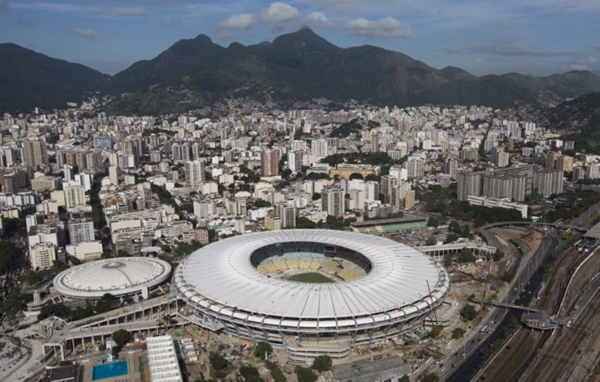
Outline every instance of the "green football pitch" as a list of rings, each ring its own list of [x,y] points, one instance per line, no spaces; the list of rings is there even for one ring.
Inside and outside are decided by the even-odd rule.
[[[308,273],[305,273],[293,275],[286,278],[291,281],[294,281],[308,283],[334,283],[335,281],[319,273],[312,272]]]

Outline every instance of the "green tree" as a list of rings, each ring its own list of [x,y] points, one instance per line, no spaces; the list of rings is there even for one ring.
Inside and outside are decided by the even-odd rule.
[[[285,382],[286,380],[285,376],[279,366],[273,362],[266,360],[265,362],[265,366],[269,369],[272,377],[275,382]]]
[[[502,278],[502,280],[508,283],[512,282],[516,274],[514,270],[506,270],[503,275]]]
[[[504,256],[504,252],[502,250],[498,249],[497,250],[493,256],[493,260],[496,262],[501,260]]]
[[[265,359],[273,352],[273,348],[272,347],[269,343],[265,342],[260,342],[256,347],[253,352],[254,356],[261,359]]]
[[[315,223],[311,220],[307,218],[302,216],[298,216],[296,219],[296,228],[300,229],[303,228],[307,229],[311,229],[316,227],[316,223]]]
[[[432,327],[430,331],[430,335],[434,338],[437,338],[442,332],[444,327],[441,325],[436,325]]]
[[[326,224],[328,229],[337,230],[343,230],[345,229],[347,225],[343,218],[344,217],[338,217],[330,215],[328,215],[326,219]]]
[[[433,236],[429,236],[426,240],[425,244],[429,246],[436,245],[437,243],[437,239]]]
[[[474,319],[477,315],[477,311],[473,305],[469,304],[466,304],[460,311],[461,318],[466,321],[470,321]]]
[[[315,370],[321,372],[327,371],[331,369],[332,364],[332,360],[330,356],[326,355],[322,355],[318,356],[314,359],[311,367]]]
[[[318,377],[310,368],[306,368],[299,365],[297,365],[294,370],[294,371],[297,376],[298,382],[316,382],[318,378]]]
[[[459,236],[455,233],[449,233],[444,241],[444,245],[445,244],[451,243],[459,239]]]
[[[240,367],[239,372],[242,376],[246,382],[262,382],[262,379],[260,377],[258,369],[253,366],[249,365],[244,365]]]
[[[436,217],[432,216],[430,217],[429,217],[427,222],[427,226],[435,228],[438,228],[439,224],[439,220]]]
[[[455,328],[452,333],[452,338],[454,339],[458,339],[463,338],[464,334],[465,334],[465,330],[461,328]]]
[[[463,247],[457,256],[458,262],[463,263],[473,263],[476,261],[476,257],[473,255],[472,250]]]
[[[114,332],[113,331],[112,337],[113,341],[117,344],[118,347],[122,347],[128,343],[132,340],[132,336],[131,335],[128,331],[123,329],[120,329]]]
[[[410,377],[407,375],[405,375],[401,377],[398,382],[410,382]]]
[[[96,314],[104,313],[109,311],[113,309],[113,306],[116,300],[115,296],[109,293],[105,293],[100,299],[95,302],[94,311],[95,309]]]
[[[447,268],[452,266],[453,264],[453,256],[451,254],[447,254],[445,255],[444,256],[444,266],[447,267]]]
[[[42,320],[51,316],[59,317],[65,320],[69,320],[71,313],[71,309],[60,302],[59,304],[52,304],[43,306],[38,315],[38,320]]]
[[[273,205],[270,202],[263,199],[256,199],[254,202],[254,206],[258,208],[265,207],[269,207]]]
[[[209,356],[209,360],[211,367],[211,376],[218,378],[225,378],[227,374],[227,370],[229,366],[229,362],[218,352],[211,352]]]

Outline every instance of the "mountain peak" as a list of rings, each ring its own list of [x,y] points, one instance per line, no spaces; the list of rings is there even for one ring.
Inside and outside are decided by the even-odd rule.
[[[199,34],[194,40],[198,42],[212,43],[212,41],[210,37],[204,34]]]
[[[281,35],[273,40],[273,45],[283,45],[303,47],[336,49],[337,47],[318,35],[309,27],[305,25],[295,32]]]
[[[304,25],[295,33],[308,33],[315,34],[315,33],[308,25]]]

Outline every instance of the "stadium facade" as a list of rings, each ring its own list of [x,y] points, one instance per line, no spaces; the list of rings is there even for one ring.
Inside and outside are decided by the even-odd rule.
[[[284,347],[292,360],[306,360],[321,354],[328,354],[333,358],[342,358],[348,355],[352,346],[394,339],[421,326],[424,318],[447,297],[450,286],[449,277],[443,267],[415,249],[386,238],[340,231],[298,229],[256,233],[234,237],[208,245],[194,252],[176,268],[173,278],[173,285],[187,305],[186,318],[206,329],[224,332],[235,337],[257,341],[267,341],[275,346]],[[309,283],[288,280],[287,276],[305,272],[321,273],[333,281],[328,283]]]
[[[171,266],[165,261],[156,258],[142,257],[123,257],[117,258],[98,260],[72,267],[58,274],[53,281],[53,286],[58,293],[71,298],[99,298],[108,293],[117,296],[136,294],[141,294],[143,298],[147,298],[150,290],[168,280],[171,274]]]

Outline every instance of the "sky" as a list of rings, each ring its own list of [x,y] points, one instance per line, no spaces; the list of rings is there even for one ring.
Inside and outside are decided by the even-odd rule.
[[[225,47],[235,41],[248,45],[269,41],[282,34],[296,31],[305,24],[330,42],[340,47],[373,45],[404,53],[437,69],[455,65],[477,75],[516,72],[537,76],[576,70],[590,70],[600,74],[600,0],[486,0],[300,0],[280,2],[253,0],[0,0],[0,42],[11,42],[55,58],[83,64],[111,75],[127,68],[136,61],[152,59],[180,39],[190,39],[205,33],[216,43]]]

